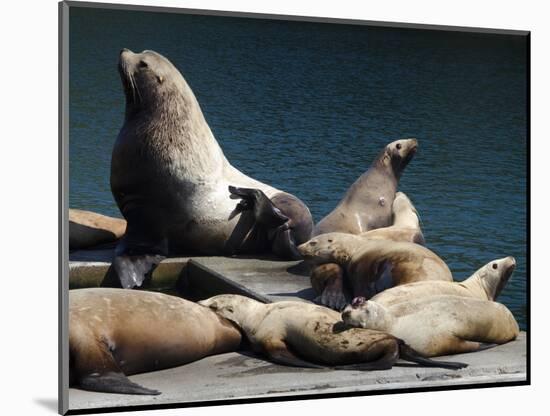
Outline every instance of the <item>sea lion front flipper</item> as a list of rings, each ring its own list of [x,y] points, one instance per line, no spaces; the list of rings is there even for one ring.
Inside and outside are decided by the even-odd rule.
[[[167,251],[162,244],[150,242],[149,244],[150,239],[144,237],[128,226],[127,233],[120,241],[115,250],[115,256],[113,260],[113,267],[122,288],[130,289],[134,287],[140,287],[146,279],[166,256],[163,254]]]
[[[243,200],[237,205],[238,210],[253,210],[255,219],[258,223],[264,226],[268,229],[276,228],[287,222],[290,219],[282,213],[272,202],[263,191],[259,189],[249,188],[239,188],[230,185],[228,188],[231,194],[230,198],[240,198]]]
[[[334,310],[341,311],[351,301],[351,297],[345,287],[343,270],[339,265],[338,269],[330,271],[331,275],[325,282],[325,287],[322,293],[315,301]]]
[[[79,381],[79,387],[85,390],[101,392],[126,394],[149,395],[158,395],[162,393],[160,391],[146,388],[129,380],[122,372],[109,372],[101,375],[92,374],[82,377]]]
[[[325,368],[325,367],[303,360],[290,351],[284,341],[280,340],[268,340],[262,343],[263,352],[269,357],[269,359],[275,363],[285,365],[296,367],[315,368]]]

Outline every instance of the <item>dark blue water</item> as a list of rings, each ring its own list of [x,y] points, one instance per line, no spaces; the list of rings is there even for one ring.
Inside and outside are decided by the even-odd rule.
[[[169,58],[181,71],[198,98],[210,126],[232,164],[253,177],[300,196],[310,208],[317,221],[330,212],[348,188],[386,143],[402,137],[417,137],[420,150],[403,175],[399,188],[410,196],[420,213],[428,246],[446,260],[457,279],[465,278],[489,260],[513,254],[519,266],[499,299],[512,310],[524,330],[526,314],[526,124],[526,42],[517,38],[499,35],[483,35],[262,20],[70,8],[70,206],[120,216],[109,189],[109,169],[112,146],[123,121],[124,99],[116,65],[120,48],[126,47],[136,51],[154,49]]]

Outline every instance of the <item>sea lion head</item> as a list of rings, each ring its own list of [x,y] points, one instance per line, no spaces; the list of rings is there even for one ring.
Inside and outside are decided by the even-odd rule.
[[[363,328],[379,330],[385,330],[388,326],[388,321],[389,315],[385,307],[378,303],[372,301],[368,301],[363,297],[355,297],[351,304],[346,306],[341,316],[344,323],[349,326]]]
[[[344,264],[351,258],[351,248],[357,245],[357,237],[349,234],[333,232],[319,235],[298,246],[298,250],[304,259],[315,264],[333,263]]]
[[[125,48],[120,51],[118,67],[126,98],[126,117],[143,110],[151,110],[164,111],[168,108],[172,108],[174,112],[183,109],[188,105],[193,105],[195,100],[182,75],[169,60],[155,51],[147,50],[140,53],[135,53]],[[191,101],[186,104],[186,100]]]
[[[397,179],[399,178],[408,164],[416,153],[418,146],[418,141],[413,138],[409,139],[401,139],[388,144],[383,150],[381,155],[377,158],[377,162],[388,168],[390,168]]]
[[[507,257],[491,261],[476,272],[476,275],[479,277],[481,284],[487,295],[488,299],[495,300],[499,295],[511,276],[516,266],[516,262],[514,257],[509,256]]]
[[[236,325],[241,326],[246,318],[250,315],[253,309],[259,302],[245,296],[228,294],[219,295],[197,302],[201,305],[209,308],[223,317],[235,323]]]

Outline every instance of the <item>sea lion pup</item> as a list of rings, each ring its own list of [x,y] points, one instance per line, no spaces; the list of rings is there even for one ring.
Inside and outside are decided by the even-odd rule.
[[[123,219],[115,218],[92,212],[78,209],[69,209],[69,249],[72,250],[90,248],[102,244],[114,242],[121,238],[124,234],[126,229],[126,221]]]
[[[421,228],[417,210],[404,192],[396,192],[392,207],[392,211],[393,225],[375,229],[359,234],[361,237],[373,239],[384,239],[388,240],[410,242],[425,245],[425,240]]]
[[[372,230],[359,234],[359,237],[375,239],[386,239],[386,240],[411,242],[424,245],[425,241],[421,229],[418,214],[414,206],[408,197],[403,192],[397,192],[392,207],[392,211],[393,225],[386,227]],[[345,298],[350,296],[342,296],[346,290],[344,283],[344,271],[342,267],[334,263],[327,263],[316,267],[311,271],[310,280],[313,288],[319,296],[314,301],[318,303],[336,309],[340,309],[345,306]]]
[[[405,168],[416,152],[418,144],[417,139],[403,139],[392,142],[386,146],[371,165],[368,170],[353,183],[335,209],[314,226],[313,236],[333,232],[356,234],[391,225],[391,218],[392,206],[400,177]]]
[[[266,356],[272,361],[279,364],[302,367],[344,366],[352,364],[362,364],[360,370],[376,370],[389,369],[399,357],[428,366],[435,366],[454,369],[466,367],[461,363],[422,360],[417,353],[398,339],[383,332],[344,327],[338,313],[327,308],[303,302],[293,301],[284,301],[267,304],[239,295],[218,295],[198,303],[210,308],[222,316],[235,323],[243,331],[254,350]]]
[[[419,299],[435,295],[452,295],[477,298],[483,300],[493,301],[497,299],[502,290],[510,278],[515,268],[516,262],[514,258],[509,256],[505,258],[494,260],[486,264],[478,270],[467,279],[461,282],[431,281],[426,281],[411,283],[387,289],[371,298],[371,300],[387,307],[414,299]]]
[[[123,287],[128,288],[141,285],[145,277],[165,256],[182,254],[213,255],[272,252],[284,258],[298,258],[295,246],[310,239],[313,223],[309,209],[296,197],[253,179],[239,171],[228,162],[205,120],[194,94],[180,73],[168,59],[153,51],[137,53],[124,49],[120,52],[119,69],[126,98],[125,120],[114,146],[111,165],[111,189],[120,210],[128,222],[128,228],[125,236],[117,248],[113,265]]]
[[[369,298],[388,288],[409,283],[428,280],[438,280],[452,282],[452,274],[445,262],[438,256],[427,248],[417,244],[406,242],[397,242],[379,239],[366,239],[360,236],[341,233],[329,233],[314,237],[297,248],[306,261],[316,264],[334,263],[342,267],[341,277],[344,281],[343,285],[326,285],[325,290],[332,290],[335,301],[331,307],[340,308],[347,304],[346,293],[340,288],[347,285],[352,297],[363,296]]]
[[[70,385],[93,391],[130,394],[160,394],[160,392],[140,386],[130,381],[126,375],[158,370],[191,362],[207,356],[237,350],[241,342],[241,332],[231,323],[208,309],[189,301],[176,297],[154,292],[101,288],[69,290],[69,329]]]
[[[487,347],[487,344],[503,344],[516,338],[519,333],[519,327],[511,312],[503,305],[495,302],[452,295],[440,295],[419,299],[414,299],[388,307],[361,297],[353,299],[352,305],[348,305],[342,314],[343,321],[350,326],[385,331],[401,339],[425,357],[431,357],[476,351]]]

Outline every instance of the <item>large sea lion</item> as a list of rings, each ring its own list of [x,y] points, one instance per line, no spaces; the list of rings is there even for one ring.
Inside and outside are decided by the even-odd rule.
[[[241,332],[231,323],[209,309],[177,297],[153,292],[103,288],[69,290],[69,328],[70,384],[86,390],[115,393],[136,394],[160,394],[155,390],[145,388],[130,381],[125,375],[153,371],[181,365],[207,356],[237,350],[241,342]]]
[[[423,245],[425,243],[417,211],[408,197],[403,192],[397,192],[392,207],[392,212],[393,224],[390,226],[371,230],[358,235],[366,239],[382,239],[386,240],[411,242]],[[343,306],[340,302],[343,298],[339,295],[345,290],[343,281],[344,271],[342,267],[334,263],[325,263],[312,269],[310,277],[312,286],[319,296],[314,300],[318,303],[330,307],[338,308]],[[328,291],[324,289],[328,287]]]
[[[403,139],[392,142],[386,146],[371,165],[369,169],[353,183],[335,209],[314,226],[313,236],[331,232],[339,232],[353,234],[359,234],[374,229],[391,225],[391,210],[400,177],[405,168],[416,152],[418,144],[416,139]]]
[[[360,364],[362,370],[376,370],[389,369],[399,357],[428,366],[435,366],[455,369],[465,367],[465,364],[422,360],[416,352],[396,338],[385,333],[377,331],[362,330],[357,328],[346,328],[342,323],[338,313],[327,308],[303,302],[287,301],[264,304],[249,298],[237,295],[219,295],[198,303],[209,307],[217,313],[233,322],[243,331],[254,350],[266,356],[272,361],[279,364],[302,367],[337,366]]]
[[[409,283],[428,280],[438,280],[452,282],[452,274],[445,262],[433,252],[423,246],[408,242],[397,242],[380,239],[366,239],[360,236],[341,233],[328,233],[314,237],[297,248],[306,261],[316,264],[334,263],[342,267],[344,283],[340,285],[327,285],[323,291],[331,291],[331,303],[327,305],[336,309],[340,309],[348,303],[350,296],[344,290],[346,286],[351,293],[351,297],[363,296],[369,298],[388,288]]]
[[[477,298],[478,299],[492,301],[496,300],[498,296],[510,278],[515,268],[516,263],[514,257],[508,257],[491,261],[479,269],[467,279],[461,282],[433,281],[423,281],[406,284],[387,289],[371,298],[371,300],[387,307],[414,299],[419,299],[436,295],[452,295]]]
[[[117,241],[124,235],[126,228],[126,221],[123,219],[110,217],[100,214],[88,211],[76,209],[69,209],[69,249],[72,250],[90,248],[102,244],[111,243]]]
[[[426,357],[431,357],[476,351],[485,347],[483,344],[503,344],[516,338],[519,333],[519,327],[511,312],[503,305],[495,302],[453,295],[438,295],[425,298],[415,299],[388,307],[373,301],[367,301],[363,298],[357,298],[342,312],[342,319],[349,326],[385,331],[403,340],[414,349]]]
[[[124,48],[120,54],[119,69],[126,98],[125,119],[113,149],[111,168],[111,189],[120,210],[128,222],[126,235],[117,248],[114,266],[123,287],[141,286],[145,276],[167,255],[188,254],[213,255],[271,252],[286,258],[299,258],[295,247],[310,238],[313,224],[310,212],[303,202],[294,196],[248,177],[230,164],[209,128],[194,94],[180,73],[168,59],[153,51],[134,53]]]

